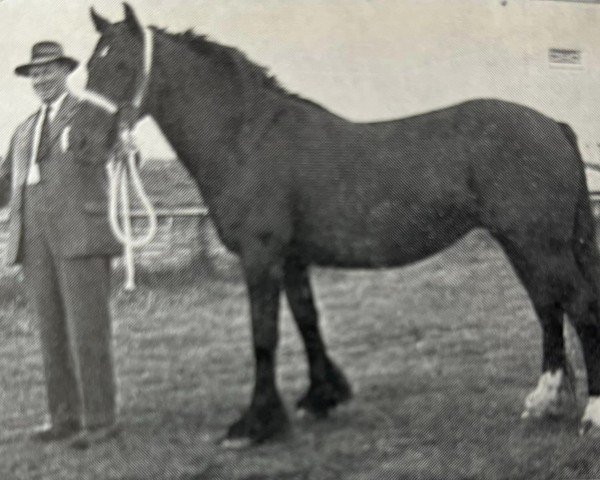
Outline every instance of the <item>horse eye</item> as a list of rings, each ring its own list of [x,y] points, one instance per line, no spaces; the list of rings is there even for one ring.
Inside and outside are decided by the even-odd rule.
[[[103,58],[104,57],[106,57],[110,50],[110,45],[106,45],[99,53],[99,56]]]

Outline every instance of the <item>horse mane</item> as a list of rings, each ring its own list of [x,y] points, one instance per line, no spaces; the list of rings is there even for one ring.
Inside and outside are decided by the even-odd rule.
[[[235,67],[241,67],[246,70],[246,74],[253,78],[257,85],[276,93],[324,111],[328,111],[325,107],[314,101],[303,97],[296,93],[290,92],[281,85],[276,77],[269,72],[267,68],[259,65],[248,59],[244,53],[236,48],[223,45],[209,39],[206,35],[198,34],[190,29],[180,33],[172,33],[163,28],[152,26],[151,28],[156,31],[165,35],[179,43],[187,46],[198,55],[211,57],[218,64]]]

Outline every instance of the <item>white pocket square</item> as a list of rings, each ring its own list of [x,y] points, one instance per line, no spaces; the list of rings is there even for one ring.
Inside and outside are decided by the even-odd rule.
[[[61,136],[61,147],[63,152],[66,152],[69,148],[69,138],[71,127],[72,126],[66,126],[63,130]]]

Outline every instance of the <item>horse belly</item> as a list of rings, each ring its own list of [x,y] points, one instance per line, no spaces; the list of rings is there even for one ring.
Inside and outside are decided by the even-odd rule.
[[[399,266],[420,260],[433,254],[452,244],[476,226],[467,209],[441,208],[426,204],[418,206],[392,201],[382,202],[365,212],[357,205],[352,208],[338,209],[337,214],[327,214],[326,208],[321,207],[321,214],[303,224],[305,228],[300,230],[295,241],[301,248],[301,252],[309,262],[323,266],[358,268],[373,268]],[[322,215],[328,220],[321,222],[317,218]]]

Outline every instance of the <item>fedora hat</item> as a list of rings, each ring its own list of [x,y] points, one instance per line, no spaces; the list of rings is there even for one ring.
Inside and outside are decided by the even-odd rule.
[[[79,62],[74,59],[64,55],[62,46],[58,42],[50,41],[43,41],[35,44],[32,48],[31,60],[30,63],[18,66],[15,70],[15,73],[20,76],[29,76],[31,67],[39,65],[45,65],[56,62],[66,65],[71,72],[78,66]]]

